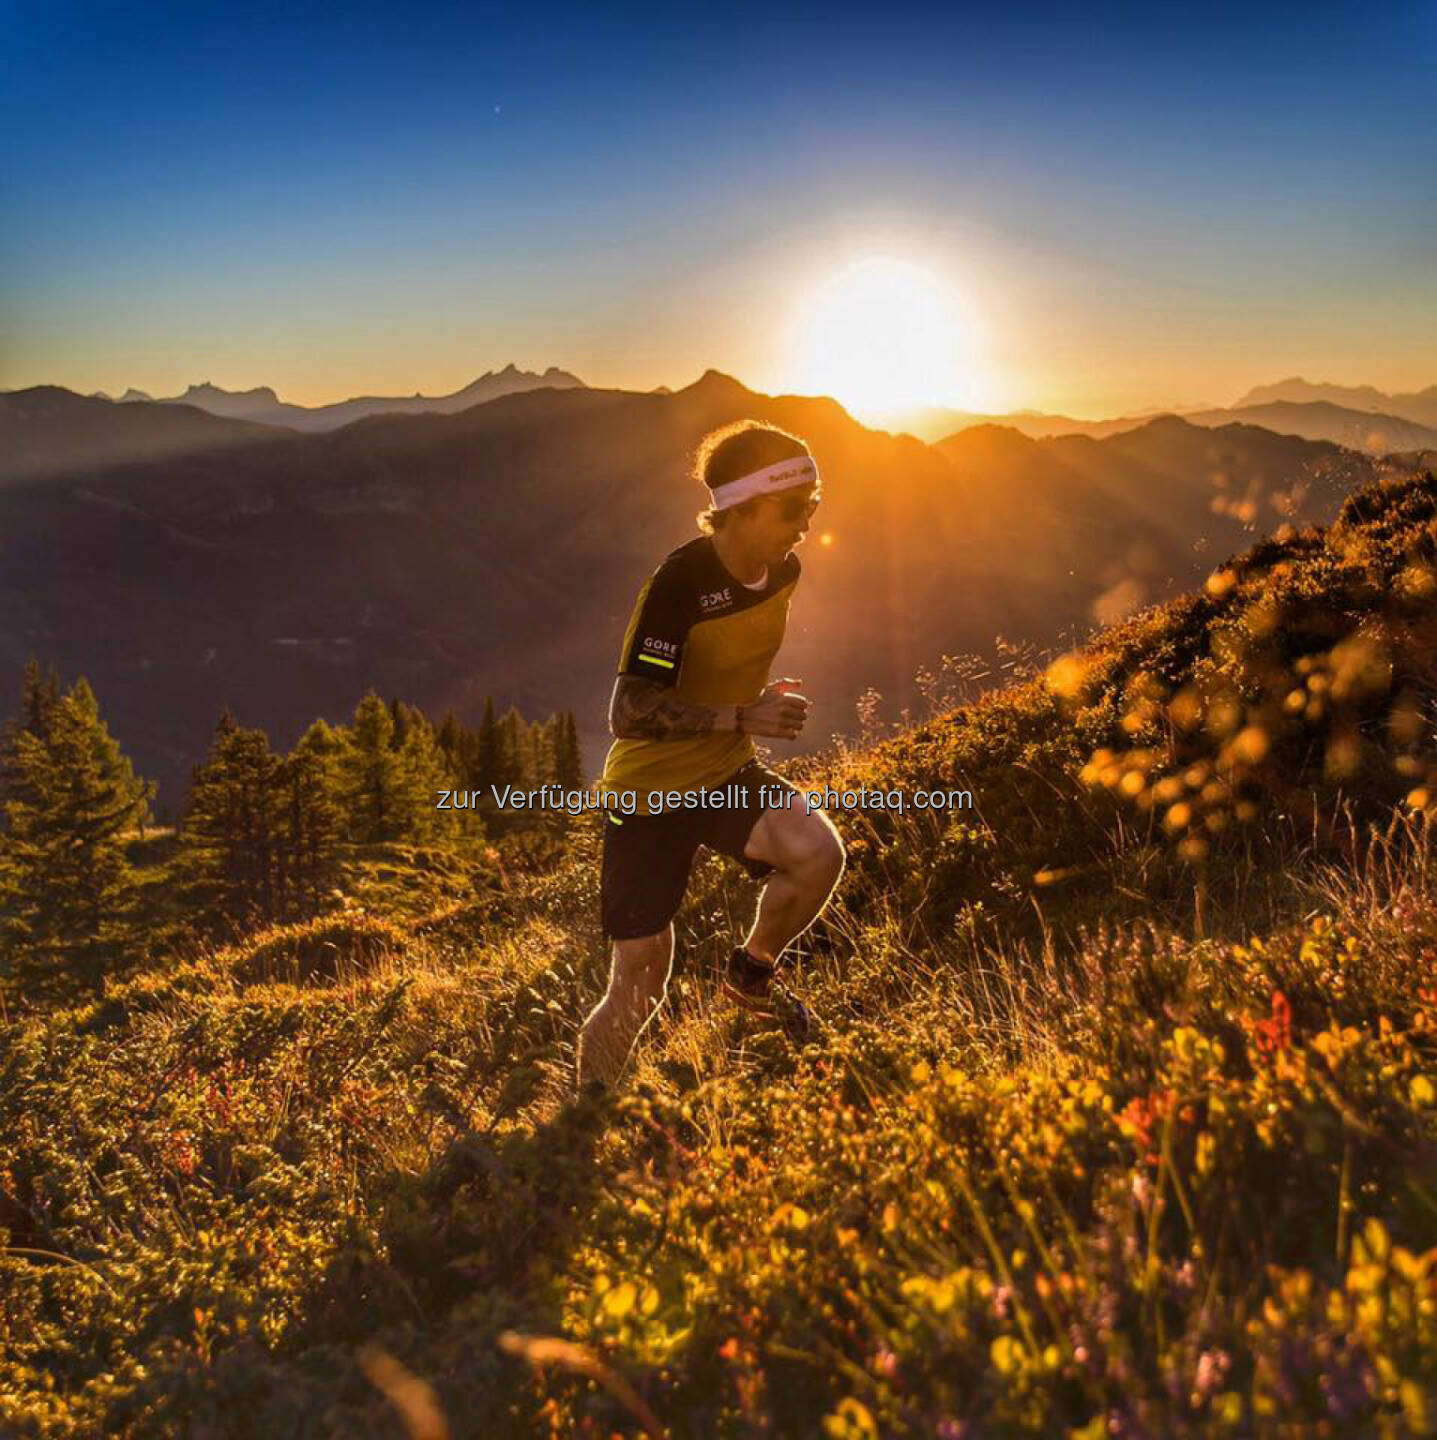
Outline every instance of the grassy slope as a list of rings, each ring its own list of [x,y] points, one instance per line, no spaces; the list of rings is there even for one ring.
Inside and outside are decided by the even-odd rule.
[[[1218,573],[1206,591],[1130,621],[1034,679],[861,752],[829,755],[811,773],[841,785],[971,788],[977,809],[958,819],[838,814],[852,857],[837,906],[807,944],[806,975],[834,1035],[799,1057],[717,1001],[712,970],[753,891],[707,861],[683,916],[682,968],[612,1123],[562,1102],[576,1023],[602,986],[593,834],[582,835],[567,866],[501,910],[343,919],[194,956],[68,1009],[13,1018],[0,1035],[0,1410],[21,1433],[400,1434],[392,1358],[428,1381],[455,1435],[632,1433],[647,1409],[680,1434],[1250,1434],[1287,1426],[1350,1435],[1429,1433],[1437,1423],[1437,917],[1429,848],[1437,482],[1428,476],[1355,498],[1334,528],[1264,545]],[[506,1331],[569,1338],[579,1350],[510,1354],[497,1342]]]

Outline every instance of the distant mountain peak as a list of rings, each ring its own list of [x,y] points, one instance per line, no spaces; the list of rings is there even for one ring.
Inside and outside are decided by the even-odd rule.
[[[940,442],[940,447],[947,457],[960,468],[975,473],[1007,470],[1016,474],[1044,455],[1043,443],[1013,427],[992,423],[985,423],[963,429]]]
[[[1428,428],[1437,428],[1437,386],[1430,386],[1423,390],[1403,393],[1389,393],[1371,385],[1343,385],[1331,382],[1310,382],[1299,375],[1271,384],[1257,386],[1238,399],[1232,408],[1244,409],[1262,405],[1328,403],[1350,411],[1389,416]]]
[[[200,400],[220,398],[253,400],[273,404],[279,404],[278,396],[272,387],[264,386],[255,387],[244,391],[231,391],[215,385],[208,380],[199,384],[191,384],[180,398],[182,402],[196,402]]]
[[[510,361],[501,371],[487,371],[455,393],[461,395],[486,391],[513,381],[540,381],[551,382],[551,388],[583,387],[583,382],[576,376],[558,366],[549,366],[542,373],[525,371]]]
[[[679,391],[678,394],[691,394],[701,392],[709,392],[714,394],[740,392],[746,395],[753,393],[736,378],[714,368],[710,367],[695,382]]]
[[[1013,452],[1035,449],[1038,442],[1014,427],[995,422],[986,422],[968,427],[951,438],[959,445],[982,446],[1006,446]]]
[[[582,380],[557,366],[549,366],[542,374],[526,371],[511,362],[500,371],[489,371],[452,394],[426,395],[421,389],[396,396],[359,396],[314,407],[282,401],[271,386],[258,386],[242,391],[228,390],[209,379],[189,385],[181,395],[158,398],[133,389],[121,399],[193,406],[219,416],[248,420],[305,432],[332,431],[359,420],[386,413],[423,414],[451,414],[515,392],[546,389],[586,388]]]

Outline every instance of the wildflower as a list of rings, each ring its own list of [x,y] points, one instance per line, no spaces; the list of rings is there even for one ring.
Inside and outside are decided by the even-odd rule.
[[[876,1373],[891,1381],[897,1380],[899,1372],[899,1361],[895,1353],[884,1346],[878,1350],[873,1357],[872,1366]]]
[[[1230,1356],[1224,1350],[1206,1350],[1199,1356],[1191,1400],[1194,1406],[1200,1406],[1219,1388],[1226,1376],[1231,1364]]]
[[[1271,1015],[1269,1019],[1256,1022],[1252,1029],[1260,1053],[1267,1057],[1291,1047],[1291,1006],[1281,991],[1274,990],[1271,999]]]
[[[1153,1144],[1155,1123],[1166,1117],[1173,1108],[1176,1096],[1169,1090],[1161,1090],[1146,1096],[1134,1097],[1116,1118],[1121,1133],[1134,1140],[1144,1157],[1145,1163],[1156,1164],[1157,1156]]]

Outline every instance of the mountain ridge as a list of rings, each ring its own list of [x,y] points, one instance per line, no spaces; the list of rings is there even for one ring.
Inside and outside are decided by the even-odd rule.
[[[1263,404],[1170,412],[1190,424],[1213,428],[1232,423],[1247,423],[1312,440],[1325,440],[1376,455],[1430,447],[1437,443],[1437,428],[1393,414],[1348,409],[1325,401],[1274,401]],[[1099,439],[1141,427],[1157,415],[1126,416],[1097,421],[1084,421],[1065,416],[1026,411],[994,416],[955,411],[932,411],[918,428],[925,433],[958,422],[928,442],[939,443],[953,435],[980,425],[1001,425],[1037,439],[1069,434],[1082,434]]]
[[[715,370],[669,396],[585,387],[522,390],[450,415],[376,415],[332,432],[261,431],[265,444],[226,444],[153,460],[112,463],[0,490],[0,661],[17,675],[29,653],[86,677],[105,698],[117,733],[173,805],[224,704],[286,745],[314,715],[345,716],[370,685],[472,721],[489,694],[528,713],[575,712],[594,765],[607,739],[604,715],[629,605],[658,558],[692,530],[705,497],[691,476],[693,450],[709,430],[745,417],[776,423],[810,440],[826,483],[786,641],[784,665],[811,685],[815,738],[852,728],[855,700],[872,687],[895,709],[917,702],[916,673],[955,652],[992,653],[996,636],[1044,647],[1202,578],[1215,560],[1278,522],[1322,518],[1374,465],[1353,452],[1238,426],[1231,435],[1162,419],[1112,443],[1028,442],[1004,432],[957,439],[946,449],[863,427],[828,397],[768,397]],[[152,406],[213,426],[225,423],[189,407]]]
[[[208,381],[190,385],[181,396],[156,399],[133,389],[126,391],[119,404],[153,399],[155,403],[192,405],[229,418],[244,419],[308,432],[331,430],[375,414],[451,413],[518,390],[533,388],[573,388],[585,383],[569,372],[552,365],[541,373],[520,370],[512,361],[501,370],[487,372],[452,393],[436,396],[385,396],[363,395],[311,407],[280,400],[272,386],[259,386],[240,391],[227,390]]]
[[[1298,375],[1272,384],[1254,387],[1233,403],[1237,407],[1286,401],[1300,403],[1324,401],[1347,408],[1380,411],[1426,426],[1437,426],[1437,384],[1412,392],[1386,392],[1371,385],[1345,386],[1327,382],[1309,382]]]
[[[0,486],[124,464],[156,461],[189,453],[271,442],[294,432],[243,419],[217,416],[197,406],[172,403],[125,403],[78,394],[58,386],[39,386],[0,395]]]

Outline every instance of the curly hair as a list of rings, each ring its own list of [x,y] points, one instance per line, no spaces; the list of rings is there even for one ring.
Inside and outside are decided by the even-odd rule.
[[[746,418],[714,430],[704,437],[696,452],[693,470],[694,478],[709,490],[769,465],[810,455],[810,450],[801,439],[778,426]],[[717,510],[711,506],[698,514],[696,519],[701,533],[712,534],[723,528],[731,515],[752,508],[760,496],[726,510]]]

